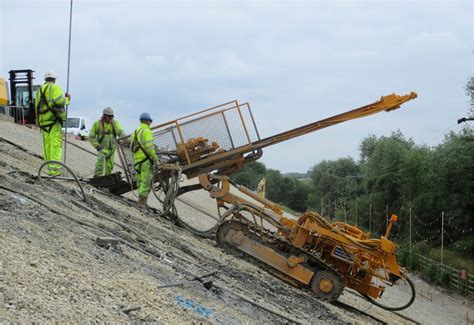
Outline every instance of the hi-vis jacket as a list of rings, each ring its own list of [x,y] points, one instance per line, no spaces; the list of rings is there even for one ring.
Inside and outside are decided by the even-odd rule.
[[[98,119],[93,125],[90,132],[89,136],[91,144],[96,148],[100,146],[106,149],[115,149],[116,145],[115,139],[125,136],[125,133],[121,125],[117,120],[113,119],[110,123],[105,123],[102,119]]]
[[[62,123],[66,117],[65,106],[69,104],[69,99],[63,95],[63,91],[58,84],[50,82],[46,82],[36,91],[35,106],[37,114],[37,124],[43,128],[51,127],[54,123],[58,122]]]
[[[150,126],[142,122],[139,127],[132,133],[131,138],[131,149],[133,153],[134,159],[135,164],[144,162],[148,159],[153,161],[158,158],[156,153],[154,144],[152,131],[150,130]]]

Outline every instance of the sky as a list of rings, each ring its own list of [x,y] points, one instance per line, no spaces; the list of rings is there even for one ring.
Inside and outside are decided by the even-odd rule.
[[[473,7],[471,1],[237,1],[136,1],[74,0],[73,9],[70,78],[69,87],[72,98],[69,114],[97,120],[105,106],[111,106],[127,132],[131,132],[137,126],[139,113],[149,111],[156,123],[162,123],[196,111],[235,99],[250,103],[261,137],[265,137],[371,103],[390,93],[405,94],[416,90],[418,98],[389,113],[382,113],[363,119],[351,121],[264,149],[262,160],[268,167],[287,172],[305,172],[319,161],[349,156],[358,159],[358,147],[362,139],[370,134],[381,136],[398,130],[418,143],[437,145],[447,131],[460,129],[455,120],[467,114],[468,100],[464,90],[468,77],[473,74]],[[38,1],[0,0],[0,76],[6,77],[10,69],[34,69],[38,84],[47,70],[52,69],[58,74],[57,84],[66,90],[69,16],[70,1]]]

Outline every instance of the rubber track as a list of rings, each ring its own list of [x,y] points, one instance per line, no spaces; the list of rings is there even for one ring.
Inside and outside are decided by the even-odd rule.
[[[264,239],[259,242],[263,244],[266,242],[279,242],[277,243],[286,247],[289,251],[296,250],[302,254],[306,255],[322,269],[332,272],[336,276],[338,277],[342,284],[340,291],[335,294],[335,297],[339,297],[341,295],[344,288],[344,279],[335,268],[324,260],[319,257],[302,249],[296,247],[286,240],[280,237],[275,236],[274,234],[269,231],[261,231],[261,229],[256,228],[253,226],[248,227],[253,223],[242,222],[236,219],[232,219],[231,221],[227,221],[218,228],[217,233],[225,225],[233,222],[241,225],[247,229],[245,230],[251,229],[254,233],[259,235],[254,235],[251,237],[256,237],[260,236]],[[313,269],[315,268],[308,263],[303,263],[304,266],[316,272],[318,271]],[[317,298],[321,300],[325,300],[326,299]],[[266,265],[263,261],[262,264]],[[253,238],[250,239],[254,240]]]

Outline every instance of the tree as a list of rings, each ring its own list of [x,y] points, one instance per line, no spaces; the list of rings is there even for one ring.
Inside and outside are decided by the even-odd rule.
[[[444,211],[450,224],[451,236],[454,239],[459,239],[467,234],[467,230],[474,228],[474,220],[472,216],[474,208],[474,130],[470,128],[466,127],[459,133],[450,132],[445,138],[444,142],[435,149],[433,160],[433,187],[436,191],[433,196],[435,200],[433,203],[436,207],[438,211]]]
[[[309,208],[308,204],[308,200],[309,196],[312,191],[312,187],[311,184],[306,183],[303,181],[297,179],[293,179],[294,185],[293,190],[289,194],[289,199],[288,206],[293,210],[299,212],[305,212]]]
[[[474,115],[474,76],[471,76],[468,80],[465,87],[466,95],[470,97],[470,106],[468,110],[468,113],[472,115]]]
[[[231,180],[236,183],[240,185],[244,185],[252,190],[256,190],[258,182],[266,176],[267,170],[264,164],[259,162],[252,162],[244,166],[241,171],[230,176]]]
[[[330,218],[335,216],[337,209],[337,200],[342,198],[346,200],[350,198],[354,198],[361,194],[360,179],[352,176],[357,176],[360,172],[359,166],[353,159],[349,158],[341,158],[334,161],[323,161],[313,167],[310,174],[313,182],[313,192],[309,203],[311,207],[318,208],[322,205],[323,208],[321,212],[329,216]]]
[[[287,195],[295,190],[295,184],[292,178],[283,176],[280,171],[277,170],[267,169],[266,182],[267,198],[273,201],[281,204],[288,205],[290,201],[289,195]]]
[[[392,133],[389,137],[382,136],[374,141],[372,152],[361,166],[365,191],[370,196],[370,200],[375,210],[381,214],[388,206],[392,212],[399,212],[403,202],[402,187],[401,170],[407,166],[405,163],[405,157],[412,148],[414,144],[412,140],[406,140],[401,132],[397,131]],[[382,219],[380,215],[374,216],[379,219],[377,220],[380,225],[379,231],[383,232],[385,224],[379,222],[385,220],[385,212]]]
[[[308,173],[310,180],[300,180],[283,175],[277,170],[267,169],[262,163],[254,163],[244,167],[240,173],[232,175],[232,179],[253,189],[261,178],[267,177],[267,197],[274,202],[284,205],[298,212],[303,212],[308,209],[319,211],[328,218],[342,220],[346,211],[348,223],[355,223],[354,217],[357,205],[358,225],[367,228],[371,227],[372,233],[384,234],[386,225],[385,208],[399,216],[399,227],[398,240],[408,237],[408,209],[413,208],[415,240],[427,240],[430,245],[439,244],[441,222],[440,218],[441,212],[445,211],[445,243],[458,251],[474,254],[474,219],[472,215],[474,208],[474,130],[467,125],[461,132],[447,134],[443,142],[434,148],[416,144],[398,131],[388,136],[377,137],[372,135],[363,139],[359,147],[360,161],[348,157],[334,160],[325,160],[313,166]]]
[[[375,149],[375,147],[377,143],[377,137],[374,135],[370,135],[362,140],[360,146],[359,144],[359,148],[360,154],[359,154],[361,162],[366,162],[372,155]]]

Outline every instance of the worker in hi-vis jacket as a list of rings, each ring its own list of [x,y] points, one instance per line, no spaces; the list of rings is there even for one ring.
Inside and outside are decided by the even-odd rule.
[[[96,149],[98,154],[94,172],[94,177],[102,176],[111,174],[114,166],[114,157],[117,145],[117,139],[118,139],[126,135],[120,123],[114,117],[114,110],[110,107],[104,108],[102,117],[94,123],[89,134],[90,142]]]
[[[140,116],[140,126],[132,133],[130,143],[131,141],[131,148],[134,159],[134,167],[136,174],[136,178],[138,193],[138,206],[146,207],[149,193],[151,190],[153,179],[153,167],[158,164],[158,158],[155,149],[152,132],[150,128],[152,121],[149,113],[142,113]]]
[[[66,117],[66,110],[65,106],[69,105],[71,96],[67,92],[64,96],[61,87],[55,83],[57,76],[54,71],[49,71],[44,75],[45,82],[36,92],[35,102],[36,118],[36,124],[40,127],[43,137],[43,148],[45,161],[53,160],[56,161],[61,161],[62,157],[62,126]],[[61,174],[61,165],[49,162],[48,167],[48,174],[51,176],[57,176]]]

